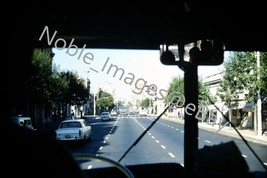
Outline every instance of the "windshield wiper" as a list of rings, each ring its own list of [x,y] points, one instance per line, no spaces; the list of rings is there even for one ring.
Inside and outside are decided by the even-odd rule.
[[[150,125],[145,131],[144,129],[144,131],[136,140],[126,151],[118,161],[119,162],[124,158],[133,147],[137,144],[148,131],[161,117],[167,110],[170,106],[169,104],[159,116],[157,116],[157,117]]]

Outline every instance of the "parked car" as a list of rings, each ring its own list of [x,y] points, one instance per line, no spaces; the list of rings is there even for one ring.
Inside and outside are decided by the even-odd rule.
[[[111,116],[109,112],[102,112],[100,116],[101,121],[106,121],[111,120]]]
[[[56,139],[64,141],[64,140],[68,141],[69,140],[83,140],[85,141],[90,139],[91,137],[92,131],[91,126],[86,124],[84,119],[76,119],[72,120],[65,120],[60,123],[58,128],[59,129],[55,130],[56,134]]]
[[[12,118],[12,122],[20,126],[28,128],[32,130],[35,130],[32,124],[31,118],[30,117],[22,116],[15,116],[13,117]]]

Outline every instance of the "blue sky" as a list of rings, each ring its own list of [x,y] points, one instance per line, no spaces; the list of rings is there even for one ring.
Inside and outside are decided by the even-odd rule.
[[[67,54],[67,49],[63,49],[61,50],[54,48],[53,51],[55,55],[53,59],[53,63],[59,66],[60,70],[68,70],[75,71],[80,74],[81,77],[90,79],[91,83],[91,87],[93,91],[97,90],[100,86],[108,85],[114,87],[118,95],[122,98],[129,97],[136,85],[146,83],[147,85],[154,84],[160,89],[167,89],[172,78],[176,76],[183,75],[183,71],[176,66],[167,66],[162,64],[159,57],[160,55],[158,50],[129,50],[107,49],[76,49],[71,49]],[[205,76],[217,73],[222,66],[200,66],[198,69],[199,75]],[[114,71],[107,71],[111,65],[119,68],[125,72],[123,74],[118,72],[114,77]],[[132,83],[126,82],[129,77],[132,79]],[[136,90],[137,93],[142,90]]]

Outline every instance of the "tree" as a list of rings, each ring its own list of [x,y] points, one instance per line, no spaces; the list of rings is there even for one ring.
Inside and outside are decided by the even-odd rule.
[[[25,79],[25,92],[27,97],[26,100],[28,104],[24,103],[26,109],[24,109],[23,114],[29,115],[33,118],[33,122],[38,122],[42,124],[45,118],[47,123],[50,116],[51,110],[56,104],[62,100],[67,89],[67,83],[65,79],[61,77],[57,69],[52,67],[52,61],[53,53],[48,49],[41,49],[37,48],[33,50],[31,64],[29,70]]]
[[[261,59],[260,80],[257,79],[258,74],[257,65],[257,61],[254,52],[231,52],[228,60],[224,62],[224,66],[225,70],[222,82],[220,84],[218,92],[219,97],[225,102],[225,104],[229,106],[231,102],[239,100],[240,94],[245,94],[244,99],[247,103],[252,101],[256,102],[257,98],[257,93],[260,88],[261,96],[266,96],[267,92],[267,66],[266,57],[267,57],[266,53],[261,53],[260,57]]]
[[[142,100],[141,99],[140,106],[140,107],[145,108],[153,107],[153,103],[152,100],[147,97],[148,98],[146,98]]]
[[[26,81],[26,90],[29,101],[34,104],[44,104],[42,103],[49,104],[51,101],[51,95],[50,86],[52,78],[52,63],[51,52],[46,49],[34,49],[32,58],[32,62],[30,70],[28,74],[28,77]]]
[[[51,96],[53,99],[52,104],[54,108],[59,103],[65,102],[65,97],[68,91],[69,87],[67,78],[60,72],[59,73],[59,68],[56,67],[58,66],[53,66],[53,71],[51,81],[50,90],[53,91],[51,95]]]
[[[260,73],[260,79],[259,86],[261,90],[261,96],[267,97],[267,55],[266,51],[265,53],[261,52],[263,53],[260,53],[260,60],[261,64]]]
[[[209,89],[204,83],[203,79],[201,77],[198,82],[198,91],[199,95],[198,97],[199,105],[205,106],[213,104],[217,101],[216,97],[212,96]]]
[[[240,101],[244,101],[248,103],[253,102],[258,104],[254,109],[257,114],[257,125],[257,129],[254,130],[258,130],[258,135],[262,135],[262,124],[261,126],[262,120],[262,107],[257,107],[262,105],[262,101],[261,99],[266,97],[267,91],[267,87],[266,89],[267,83],[267,57],[266,53],[262,53],[261,52],[259,56],[255,56],[260,53],[252,52],[234,52],[229,55],[229,60],[224,63],[225,70],[222,82],[220,84],[218,92],[219,97],[222,99],[227,106],[233,108],[238,109],[240,108],[239,103]],[[257,65],[258,61],[260,64],[259,66]]]
[[[114,105],[114,100],[113,96],[109,93],[104,91],[102,91],[100,96],[99,97],[96,101],[96,106],[102,111],[108,111],[113,108],[114,108],[115,104]]]
[[[68,85],[68,89],[66,93],[65,94],[64,100],[66,103],[70,103],[74,105],[79,105],[85,101],[88,96],[88,90],[85,85],[85,79],[79,77],[77,73],[69,71],[65,72],[61,72],[61,77],[67,80]]]
[[[167,94],[165,98],[165,102],[168,103],[173,101],[171,100],[175,97],[179,97],[179,100],[181,102],[177,105],[182,105],[184,102],[184,78],[180,76],[175,76],[177,77],[173,77],[169,85],[169,87],[167,90]],[[204,84],[202,79],[199,79],[198,84],[199,95],[198,104],[201,105],[208,105],[212,103],[210,102],[214,102],[217,100],[213,97],[212,97],[209,91],[209,90]]]
[[[58,72],[60,71],[59,67],[52,65],[52,60],[53,54],[51,50],[47,49],[41,49],[37,48],[33,50],[33,53],[30,67],[25,79],[25,92],[26,96],[24,106],[23,108],[18,108],[20,113],[31,116],[34,122],[38,122],[42,124],[45,117],[47,123],[52,110],[54,109],[59,111],[60,107],[62,103],[71,103],[77,105],[82,105],[84,101],[88,98],[88,90],[85,86],[85,79],[79,78],[77,73],[66,71],[68,72]]]

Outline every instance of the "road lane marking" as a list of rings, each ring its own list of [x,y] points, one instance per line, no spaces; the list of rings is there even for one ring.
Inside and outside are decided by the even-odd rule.
[[[165,149],[167,148],[163,145],[160,146],[164,149]]]
[[[168,153],[171,157],[175,158],[175,157],[172,153]]]
[[[204,141],[207,143],[211,143],[211,141],[207,140]]]

